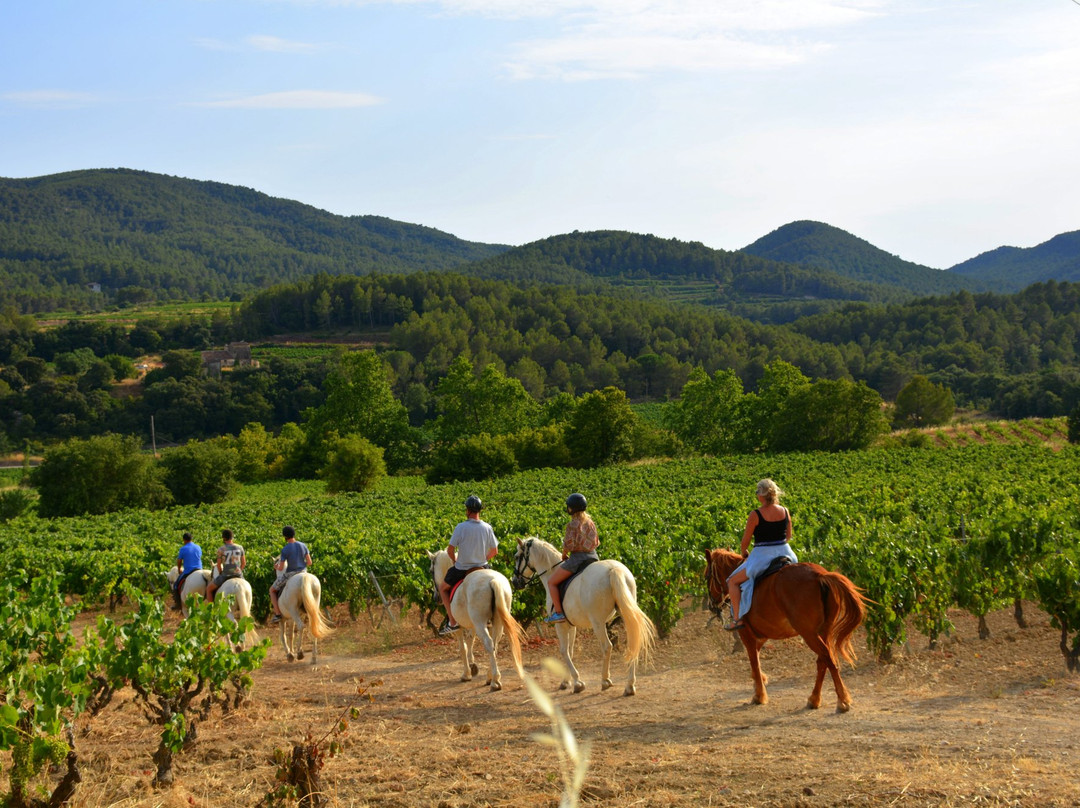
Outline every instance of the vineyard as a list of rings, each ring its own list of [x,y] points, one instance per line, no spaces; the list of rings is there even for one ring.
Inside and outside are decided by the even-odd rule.
[[[374,492],[330,496],[319,483],[285,482],[246,487],[238,498],[219,505],[57,520],[19,519],[8,530],[20,540],[4,553],[5,570],[62,571],[61,590],[92,602],[114,603],[125,583],[162,595],[165,570],[172,564],[182,531],[191,531],[209,556],[223,527],[230,527],[247,549],[257,617],[265,614],[282,524],[292,524],[311,549],[327,605],[346,603],[354,616],[380,602],[375,582],[388,599],[419,605],[429,598],[426,552],[443,547],[461,514],[465,494],[475,491],[486,501],[485,512],[504,548],[495,562],[508,573],[514,540],[533,534],[558,543],[565,518],[560,505],[569,491],[585,491],[601,533],[601,555],[622,560],[639,579],[639,601],[664,635],[678,622],[687,596],[702,596],[703,550],[719,546],[735,547],[750,508],[754,482],[773,476],[789,494],[785,500],[794,515],[794,546],[800,557],[846,573],[875,603],[866,620],[870,646],[883,659],[906,640],[909,623],[918,627],[932,644],[951,629],[945,612],[955,604],[979,617],[1023,599],[1034,600],[1061,625],[1062,651],[1073,670],[1080,654],[1080,517],[1077,510],[1080,457],[1072,448],[1052,452],[1043,446],[985,444],[947,450],[899,449],[830,455],[818,454],[675,460],[586,471],[562,469],[528,472],[473,485],[429,486],[417,478],[388,478]],[[540,592],[532,591],[515,600],[515,611],[525,622],[541,614]]]
[[[515,539],[535,535],[558,542],[565,519],[561,505],[568,491],[586,491],[602,537],[601,555],[622,559],[638,579],[638,600],[665,636],[675,636],[688,608],[699,626],[704,549],[737,546],[757,478],[768,476],[780,481],[794,518],[794,546],[801,558],[843,571],[874,601],[864,625],[866,645],[882,664],[921,631],[930,650],[950,641],[956,614],[967,613],[983,638],[990,635],[988,617],[1009,608],[1020,627],[1033,616],[1021,607],[1034,604],[1051,620],[1066,667],[1076,672],[1080,655],[1080,523],[1077,511],[1080,454],[1070,448],[987,443],[946,450],[905,448],[842,454],[787,455],[663,461],[585,471],[560,469],[529,472],[475,485],[428,486],[418,478],[389,478],[366,494],[327,495],[322,483],[279,482],[247,487],[230,503],[157,512],[131,511],[100,517],[43,520],[27,515],[10,522],[3,563],[7,702],[0,710],[0,748],[10,749],[11,805],[45,805],[29,797],[28,782],[68,760],[68,773],[53,793],[69,792],[77,778],[69,721],[99,712],[122,687],[133,687],[151,724],[158,724],[155,783],[170,783],[173,758],[193,739],[195,722],[206,720],[215,704],[227,710],[240,704],[267,652],[265,643],[236,655],[213,637],[227,635],[235,644],[243,632],[224,619],[224,603],[196,610],[168,643],[164,637],[165,570],[173,563],[181,532],[191,530],[209,558],[226,526],[247,549],[256,616],[265,616],[281,525],[289,523],[310,547],[323,585],[323,603],[339,616],[381,613],[383,596],[403,607],[430,602],[427,551],[443,547],[461,514],[465,493],[478,492],[503,548],[495,563],[509,574]],[[514,610],[525,625],[542,615],[541,592],[534,588],[515,595]],[[69,629],[79,607],[99,608],[97,629],[75,644]]]

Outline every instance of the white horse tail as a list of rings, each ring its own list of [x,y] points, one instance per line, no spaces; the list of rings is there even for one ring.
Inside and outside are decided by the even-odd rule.
[[[610,582],[613,594],[627,633],[627,643],[623,658],[628,662],[635,662],[640,656],[645,662],[653,649],[657,636],[655,626],[649,617],[641,610],[636,601],[636,584],[631,573],[624,566],[613,566],[610,571]]]
[[[323,618],[320,608],[319,600],[320,586],[315,576],[304,576],[309,579],[304,581],[301,587],[301,596],[303,608],[307,615],[308,629],[316,639],[322,639],[333,633],[333,629]]]
[[[250,585],[238,587],[235,597],[235,605],[238,618],[251,617],[252,595]],[[259,635],[253,626],[244,634],[244,647],[251,647],[259,642]]]
[[[513,663],[520,678],[524,677],[521,646],[525,638],[524,630],[512,615],[510,608],[511,604],[511,598],[509,588],[505,580],[493,579],[491,585],[494,604],[494,616],[501,621],[509,642]]]

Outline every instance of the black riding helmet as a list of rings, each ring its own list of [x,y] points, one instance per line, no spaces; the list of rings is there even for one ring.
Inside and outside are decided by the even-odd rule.
[[[469,495],[466,499],[464,504],[468,512],[478,513],[482,510],[483,506],[481,499],[475,495]]]
[[[585,496],[579,493],[573,493],[566,499],[566,509],[570,514],[586,511],[587,503]]]

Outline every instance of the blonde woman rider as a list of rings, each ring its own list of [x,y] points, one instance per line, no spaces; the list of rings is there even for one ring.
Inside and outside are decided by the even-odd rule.
[[[744,618],[751,605],[754,579],[763,573],[777,557],[786,557],[793,563],[797,563],[798,559],[790,547],[792,528],[790,514],[787,509],[779,505],[779,500],[783,493],[774,481],[766,478],[758,481],[755,494],[761,506],[749,514],[741,543],[740,553],[745,560],[727,579],[733,621],[724,626],[725,630],[734,631],[744,627]],[[747,552],[752,538],[754,543],[753,551]]]

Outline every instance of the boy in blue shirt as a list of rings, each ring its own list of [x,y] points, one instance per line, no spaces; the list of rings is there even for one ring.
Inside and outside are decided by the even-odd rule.
[[[294,576],[304,571],[313,563],[309,551],[305,544],[295,539],[295,529],[288,525],[282,529],[282,534],[286,541],[279,557],[274,566],[278,572],[277,577],[270,589],[270,596],[274,613],[270,624],[276,624],[282,620],[278,603],[278,599],[288,580]]]
[[[194,542],[191,533],[185,532],[182,537],[184,542],[178,553],[176,566],[179,574],[173,586],[174,604],[170,607],[176,611],[181,609],[181,594],[185,580],[191,573],[202,569],[202,551],[200,546]]]

